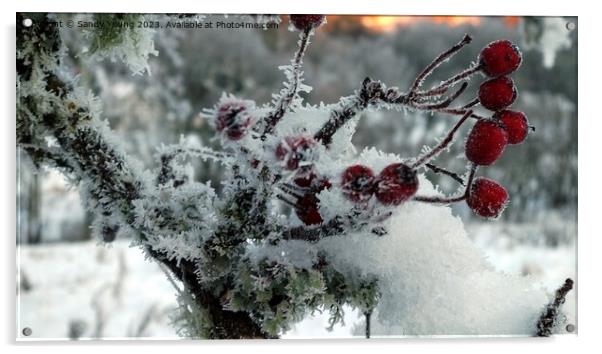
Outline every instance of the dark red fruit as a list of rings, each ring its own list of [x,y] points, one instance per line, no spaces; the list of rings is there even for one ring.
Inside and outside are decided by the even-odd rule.
[[[502,124],[508,135],[508,144],[519,144],[523,142],[526,138],[528,133],[529,127],[528,121],[526,115],[522,112],[513,111],[507,110],[502,111],[498,112],[494,115],[494,118],[498,119]]]
[[[229,100],[220,104],[215,113],[215,126],[217,130],[231,140],[239,140],[245,136],[254,121],[253,117],[250,114],[248,105],[243,101]]]
[[[362,165],[354,165],[349,167],[343,172],[341,182],[343,193],[347,198],[354,202],[364,202],[371,198],[375,191],[375,176],[371,169]]]
[[[488,218],[497,217],[502,213],[508,203],[508,194],[504,187],[497,182],[490,179],[479,177],[474,180],[468,195],[467,204],[477,215]]]
[[[319,26],[323,23],[325,19],[325,15],[290,15],[290,20],[294,27],[299,31],[303,31],[315,28]]]
[[[382,203],[386,205],[398,205],[412,197],[416,192],[418,188],[418,179],[415,171],[405,164],[397,163],[388,166],[381,171],[377,179],[376,194],[377,199]]]
[[[520,66],[522,59],[521,53],[516,45],[507,40],[500,40],[489,43],[481,52],[479,58],[479,62],[485,74],[491,77],[496,77],[509,74],[514,71]]]
[[[297,216],[304,224],[309,225],[321,224],[323,220],[319,212],[319,201],[315,193],[308,193],[298,200],[298,205],[295,210]]]
[[[296,186],[303,188],[307,188],[316,191],[320,191],[326,188],[331,188],[331,183],[327,178],[323,177],[318,177],[315,172],[311,170],[307,171],[300,170],[296,175],[293,180]]]
[[[317,145],[317,142],[310,136],[299,135],[297,136],[289,136],[283,139],[278,145],[275,151],[276,156],[278,160],[285,161],[285,168],[289,170],[296,170],[302,164],[306,165],[314,159],[314,149]]]
[[[488,119],[481,119],[473,127],[465,143],[465,153],[468,160],[478,165],[491,165],[501,156],[508,142],[508,135],[500,122]]]
[[[319,212],[319,200],[316,195],[322,191],[322,190],[331,188],[331,184],[329,180],[325,178],[314,178],[311,183],[311,190],[303,195],[297,202],[295,209],[296,214],[303,223],[307,225],[313,225],[322,223],[323,220]]]
[[[482,106],[493,111],[499,111],[511,105],[517,97],[517,91],[512,79],[506,76],[502,76],[502,77],[491,79],[482,83],[479,89],[479,99]]]

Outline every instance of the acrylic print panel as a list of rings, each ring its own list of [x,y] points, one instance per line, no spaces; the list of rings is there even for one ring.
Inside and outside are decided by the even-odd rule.
[[[17,337],[21,339],[209,338],[337,338],[441,336],[546,336],[576,332],[577,70],[577,17],[348,16],[322,15],[71,14],[19,13],[17,17],[17,70],[18,238]]]

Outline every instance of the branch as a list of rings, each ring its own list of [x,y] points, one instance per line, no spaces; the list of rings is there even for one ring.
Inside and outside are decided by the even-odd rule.
[[[395,96],[396,92],[390,90],[385,94],[384,89],[384,85],[378,81],[375,81],[368,77],[362,82],[360,90],[353,95],[342,99],[339,104],[338,108],[331,111],[330,118],[314,136],[314,139],[327,146],[332,142],[332,137],[336,132],[340,128],[357,114],[365,109],[371,104],[375,104],[384,98],[391,102],[397,101],[400,103],[406,101],[405,96],[401,95]]]
[[[455,173],[435,165],[430,163],[427,163],[424,165],[435,173],[438,174],[440,173],[448,176],[460,183],[461,185],[465,185],[465,181],[459,175]]]
[[[460,42],[453,46],[449,49],[441,54],[422,71],[416,78],[414,82],[409,91],[412,94],[416,93],[417,89],[421,86],[424,81],[437,67],[450,58],[466,45],[472,41],[472,36],[471,38],[467,33]]]
[[[473,180],[477,170],[477,165],[471,163],[469,174],[465,182],[461,184],[466,186],[462,194],[457,196],[448,197],[430,196],[415,196],[412,200],[420,202],[430,203],[435,204],[449,204],[462,201],[467,199],[471,188]]]
[[[556,291],[554,300],[549,304],[541,315],[537,324],[537,336],[542,337],[548,337],[552,334],[554,326],[557,324],[559,313],[559,309],[561,305],[565,302],[567,293],[573,288],[574,283],[572,279],[567,278],[562,286]]]
[[[446,137],[434,148],[429,152],[418,158],[414,163],[409,166],[414,169],[415,169],[430,161],[438,156],[453,140],[454,136],[457,131],[467,119],[471,116],[473,111],[471,110],[464,114],[464,115],[454,126],[448,133]]]
[[[469,77],[475,73],[480,71],[482,68],[479,64],[469,68],[447,80],[437,86],[432,88],[427,91],[417,93],[418,96],[429,96],[434,95],[442,91],[444,92],[456,83],[461,80]]]
[[[309,39],[314,31],[310,28],[300,33],[299,46],[292,62],[292,74],[293,76],[286,91],[281,97],[277,103],[275,109],[264,118],[265,124],[264,130],[261,137],[262,141],[266,139],[267,135],[273,133],[275,127],[284,115],[295,97],[298,93],[299,85],[301,81],[301,71],[303,58],[309,43]]]

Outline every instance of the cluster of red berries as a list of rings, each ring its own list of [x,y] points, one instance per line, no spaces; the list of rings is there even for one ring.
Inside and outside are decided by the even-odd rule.
[[[375,195],[378,201],[385,205],[398,205],[412,197],[416,192],[418,188],[418,178],[415,170],[402,163],[396,163],[387,166],[376,177],[370,168],[362,165],[354,165],[349,167],[343,172],[341,180],[341,185],[344,195],[350,200],[357,203],[365,202]]]
[[[480,118],[470,132],[465,145],[466,158],[475,165],[485,166],[490,165],[500,158],[508,144],[520,144],[525,140],[529,129],[528,121],[524,113],[507,109],[516,99],[517,91],[511,78],[507,76],[519,67],[522,59],[521,54],[517,47],[507,40],[500,40],[491,43],[481,51],[479,58],[479,70],[491,78],[481,84],[479,90],[479,101],[483,107],[494,112],[491,118]],[[307,225],[315,225],[323,222],[319,209],[317,194],[332,186],[327,178],[317,176],[314,171],[312,165],[317,155],[318,142],[310,135],[299,134],[285,137],[275,148],[274,153],[277,160],[281,161],[283,169],[297,172],[293,180],[296,189],[293,194],[297,201],[293,205],[296,213],[300,220]],[[397,206],[413,197],[418,189],[418,181],[416,169],[402,163],[395,163],[385,167],[377,176],[368,166],[354,165],[346,168],[341,177],[340,183],[344,196],[354,203],[363,204],[375,196],[380,203],[387,206]],[[240,140],[248,133],[255,122],[248,101],[232,99],[223,99],[216,109],[214,115],[214,123],[217,130],[226,138],[233,141]],[[467,193],[466,199],[468,206],[477,214],[484,217],[496,217],[501,213],[508,202],[508,193],[498,182],[484,178],[475,178]],[[290,15],[290,22],[298,31],[309,31],[321,25],[326,17],[322,15]],[[252,159],[251,164],[255,168],[260,161]]]
[[[480,119],[473,127],[466,141],[465,152],[467,159],[475,164],[484,166],[491,165],[500,158],[508,144],[520,144],[525,140],[529,129],[528,121],[524,113],[506,109],[516,100],[517,91],[513,81],[508,75],[513,72],[520,66],[522,59],[519,49],[508,40],[499,40],[491,43],[480,52],[479,63],[482,72],[492,78],[481,84],[478,95],[481,105],[485,108],[495,112],[491,119]],[[508,201],[508,195],[505,189],[498,183],[489,179],[477,178],[469,191],[467,202],[470,208],[477,214],[484,217],[496,217],[502,212]]]

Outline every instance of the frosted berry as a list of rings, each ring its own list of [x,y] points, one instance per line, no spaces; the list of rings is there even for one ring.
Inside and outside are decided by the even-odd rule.
[[[507,40],[500,40],[489,43],[482,51],[479,56],[479,62],[484,73],[491,77],[496,77],[509,74],[517,69],[520,65],[522,60],[522,56],[517,46]]]
[[[319,201],[315,193],[308,193],[298,200],[298,206],[295,210],[297,216],[304,224],[309,225],[315,225],[324,222],[319,212]]]
[[[290,15],[290,20],[293,25],[297,30],[302,31],[312,29],[318,27],[323,23],[325,19],[325,15]]]
[[[491,165],[501,156],[508,142],[508,135],[500,122],[488,119],[482,119],[475,124],[469,134],[465,144],[465,153],[468,160],[478,165]]]
[[[388,166],[381,171],[377,179],[376,194],[377,199],[382,203],[386,205],[398,205],[412,197],[416,192],[418,188],[418,179],[415,171],[405,164],[397,163]]]
[[[331,188],[331,182],[327,178],[323,177],[318,177],[313,170],[305,171],[301,169],[295,176],[293,180],[294,184],[302,188],[307,188],[316,191],[320,191],[326,188]]]
[[[215,126],[218,132],[224,134],[228,139],[236,141],[244,137],[249,130],[254,121],[253,117],[249,114],[249,108],[250,108],[246,102],[241,100],[228,100],[221,103],[216,110],[215,115]]]
[[[479,88],[479,100],[482,106],[493,111],[499,111],[511,105],[517,97],[517,91],[512,79],[506,76],[492,79],[482,83]]]
[[[507,110],[502,111],[498,112],[494,115],[494,118],[498,119],[502,124],[508,135],[508,144],[519,144],[523,142],[526,138],[528,133],[529,127],[528,121],[526,115],[522,112],[513,111]]]
[[[497,217],[501,214],[508,203],[508,194],[504,187],[497,182],[493,180],[481,177],[474,180],[468,195],[467,204],[477,215],[488,218],[493,218]]]
[[[348,199],[354,202],[360,202],[367,201],[374,194],[375,178],[373,171],[368,167],[361,165],[354,165],[349,167],[343,172],[341,182],[343,193]]]
[[[322,223],[323,220],[319,212],[319,200],[316,195],[322,191],[322,190],[330,188],[331,184],[329,180],[325,178],[314,178],[312,182],[311,191],[306,193],[297,201],[297,205],[295,209],[296,214],[303,223],[307,225],[313,225]]]
[[[288,136],[281,141],[276,148],[275,153],[278,160],[283,161],[286,169],[291,170],[296,170],[301,165],[306,165],[315,159],[315,148],[318,144],[311,136],[299,135],[297,136]]]

